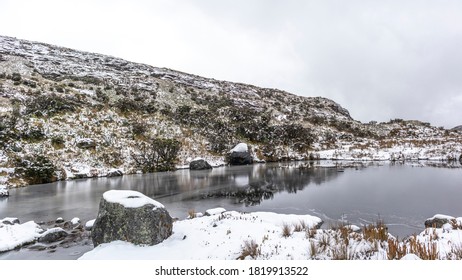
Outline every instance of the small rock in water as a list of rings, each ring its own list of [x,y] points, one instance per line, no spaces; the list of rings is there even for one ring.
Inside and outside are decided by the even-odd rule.
[[[5,218],[1,220],[0,221],[2,223],[8,225],[20,224],[20,222],[18,218]]]
[[[39,244],[35,244],[33,245],[28,247],[29,250],[42,251],[46,249],[47,249],[47,247],[43,245]]]
[[[76,217],[72,219],[71,222],[72,225],[75,226],[79,224],[80,224],[80,219],[77,217]]]
[[[58,241],[64,239],[68,234],[66,231],[58,227],[59,228],[55,228],[49,229],[45,232],[42,235],[38,240],[40,242],[50,243]]]
[[[58,223],[63,223],[64,221],[65,220],[61,217],[58,217],[55,222]]]

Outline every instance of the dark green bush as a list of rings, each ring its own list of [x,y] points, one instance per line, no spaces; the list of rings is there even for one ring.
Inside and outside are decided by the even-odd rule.
[[[139,149],[139,153],[132,153],[132,157],[135,162],[137,167],[142,169],[143,173],[174,170],[176,166],[174,166],[176,159],[178,153],[181,147],[181,143],[174,139],[159,138],[155,138],[147,143],[142,143]]]
[[[79,103],[71,97],[64,98],[55,94],[49,95],[43,95],[32,98],[25,102],[25,112],[28,116],[29,114],[38,116],[51,115],[63,112],[74,112],[78,107]]]

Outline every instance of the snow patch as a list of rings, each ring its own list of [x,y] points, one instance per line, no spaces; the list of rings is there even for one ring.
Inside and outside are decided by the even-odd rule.
[[[25,244],[33,242],[41,236],[42,229],[39,225],[32,221],[30,221],[23,224],[18,224],[10,225],[0,224],[0,252],[12,250],[21,246]]]
[[[71,221],[72,226],[73,225],[76,225],[80,223],[80,219],[78,217],[74,217]]]
[[[209,209],[205,211],[205,215],[208,216],[218,215],[226,211],[226,209],[222,208],[212,208],[214,209]]]
[[[148,197],[141,193],[136,191],[126,190],[111,190],[107,191],[103,194],[103,198],[108,202],[113,203],[118,203],[122,205],[127,208],[136,208],[141,207],[145,205],[154,205],[154,209],[157,208],[165,208],[162,204]]]
[[[241,143],[237,144],[233,149],[232,148],[230,152],[248,152],[248,145],[245,143]]]

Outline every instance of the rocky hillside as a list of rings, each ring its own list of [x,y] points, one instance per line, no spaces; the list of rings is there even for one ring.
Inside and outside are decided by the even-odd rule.
[[[146,161],[157,162],[152,154],[153,142],[160,146],[164,154],[174,155],[174,164],[178,167],[186,165],[195,157],[203,157],[214,165],[224,164],[227,152],[241,141],[247,143],[255,160],[271,161],[328,158],[332,159],[379,160],[431,159],[451,160],[459,157],[462,152],[461,131],[433,127],[429,124],[416,121],[393,120],[387,123],[362,123],[351,118],[348,111],[333,101],[322,97],[302,97],[279,90],[210,79],[163,68],[130,62],[118,58],[39,43],[0,36],[0,186],[17,186],[78,177],[109,176],[145,171],[167,170],[171,166],[146,166]]]

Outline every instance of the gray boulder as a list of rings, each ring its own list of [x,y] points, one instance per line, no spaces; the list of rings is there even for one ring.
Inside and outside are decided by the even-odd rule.
[[[191,161],[189,165],[191,171],[192,170],[203,170],[212,169],[212,167],[206,160],[202,159],[196,159],[192,161]]]
[[[134,191],[111,190],[104,193],[100,203],[98,215],[92,227],[91,236],[95,247],[103,243],[107,243],[116,240],[126,241],[138,245],[142,244],[147,245],[154,245],[160,243],[172,234],[172,218],[162,204],[138,192]]]

